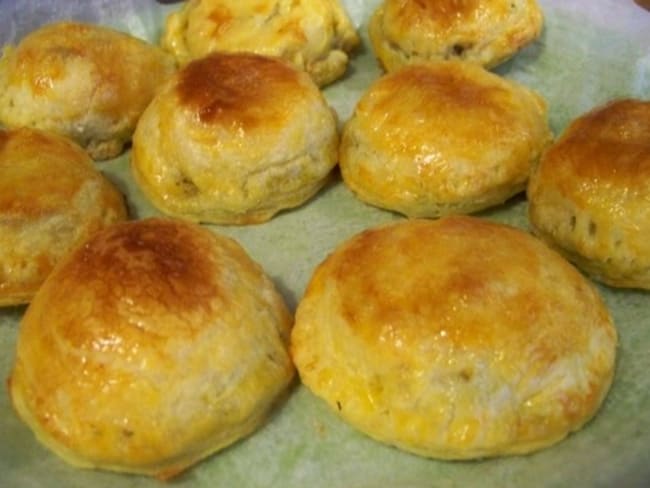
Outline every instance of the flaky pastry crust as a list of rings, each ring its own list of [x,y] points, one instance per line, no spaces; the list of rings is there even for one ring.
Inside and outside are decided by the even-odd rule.
[[[154,205],[167,214],[194,221],[228,224],[249,224],[267,221],[280,211],[301,205],[314,195],[326,182],[337,159],[338,136],[335,116],[322,94],[307,74],[294,68],[282,59],[246,53],[215,53],[192,62],[181,69],[162,89],[142,116],[134,135],[131,163],[134,179]]]
[[[259,428],[288,386],[295,372],[286,349],[292,317],[271,281],[236,242],[193,224],[173,220],[149,219],[113,225],[99,232],[59,264],[33,299],[20,324],[15,361],[9,382],[13,406],[41,442],[65,460],[78,467],[113,470],[168,478]]]
[[[331,83],[345,74],[350,54],[360,42],[357,32],[339,0],[189,0],[178,10],[168,16],[160,45],[176,56],[181,64],[214,52],[249,52],[270,56],[282,57],[295,67],[308,72],[319,86]]]
[[[650,102],[636,99],[616,100],[596,108],[572,121],[558,140],[544,155],[531,178],[528,190],[530,221],[536,232],[594,278],[612,286],[650,289],[650,183]]]
[[[378,440],[423,456],[445,459],[466,459],[527,453],[549,446],[582,427],[596,413],[610,386],[614,374],[617,335],[610,316],[595,287],[557,253],[521,230],[473,217],[448,217],[433,221],[412,219],[365,230],[340,245],[316,270],[298,306],[291,341],[291,353],[303,383],[354,427]]]
[[[6,46],[0,61],[0,122],[11,128],[26,126],[52,131],[70,138],[86,149],[93,159],[108,159],[119,155],[130,140],[139,116],[150,101],[159,85],[175,70],[175,63],[172,57],[159,48],[127,34],[99,25],[75,22],[58,22],[42,26],[22,39],[17,46]]]
[[[57,262],[70,251],[99,229],[127,218],[127,209],[123,196],[115,186],[95,168],[92,160],[78,145],[59,135],[34,129],[22,128],[0,131],[0,306],[21,304],[29,302]]]
[[[364,202],[415,217],[433,217],[455,213],[470,213],[500,204],[525,189],[529,174],[552,137],[548,124],[546,102],[538,93],[520,84],[493,74],[478,66],[460,61],[443,61],[410,65],[381,77],[369,87],[358,102],[352,115],[343,128],[339,157],[341,172],[346,185]]]
[[[540,36],[543,24],[543,14],[536,0],[384,0],[374,12],[369,22],[369,35],[375,54],[382,65],[388,72],[407,64],[440,60],[456,59],[476,63],[489,68],[500,64]]]

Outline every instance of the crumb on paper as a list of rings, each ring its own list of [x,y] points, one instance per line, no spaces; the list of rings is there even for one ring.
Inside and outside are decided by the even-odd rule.
[[[326,427],[324,423],[316,419],[313,422],[313,427],[315,431],[319,437],[323,438],[327,436],[327,431]]]

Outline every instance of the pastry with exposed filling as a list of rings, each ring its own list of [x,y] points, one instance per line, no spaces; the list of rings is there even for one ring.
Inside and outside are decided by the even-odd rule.
[[[339,0],[189,0],[179,9],[168,16],[161,42],[164,48],[175,55],[181,64],[214,52],[250,52],[268,56],[277,56],[287,60],[295,67],[308,72],[319,86],[328,84],[345,75],[350,55],[360,41],[354,25]]]

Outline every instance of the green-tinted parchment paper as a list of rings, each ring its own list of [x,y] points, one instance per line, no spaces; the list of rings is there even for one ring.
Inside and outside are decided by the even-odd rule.
[[[536,487],[650,486],[650,294],[638,291],[625,291],[599,286],[612,312],[621,337],[615,382],[598,416],[583,429],[560,444],[532,455],[472,462],[444,462],[421,458],[372,441],[339,420],[323,403],[299,385],[263,428],[244,440],[202,462],[170,484],[175,487],[315,488]],[[573,117],[613,98],[627,96],[650,99],[650,14],[630,0],[539,0],[545,14],[545,28],[542,37],[495,71],[538,90],[549,101],[551,126],[557,135]],[[245,227],[209,226],[213,230],[235,237],[272,277],[293,309],[301,296],[315,266],[340,242],[366,227],[402,217],[361,204],[338,179],[301,207],[282,214],[265,224]],[[0,487],[97,488],[161,486],[153,479],[71,468],[40,445],[13,412],[5,386],[0,391]],[[0,43],[16,42],[26,33],[47,21],[66,18],[94,21],[113,26],[153,42],[157,41],[166,14],[180,4],[162,4],[149,0],[102,0],[85,2],[26,0],[0,0]],[[342,122],[349,116],[361,93],[380,73],[367,39],[367,18],[379,0],[343,0],[362,36],[363,46],[352,60],[347,77],[324,90]],[[157,215],[131,181],[127,155],[97,165],[126,194],[134,219]],[[24,307],[0,309],[0,378],[7,378],[13,359],[18,326]],[[479,216],[528,228],[525,199],[521,196]]]

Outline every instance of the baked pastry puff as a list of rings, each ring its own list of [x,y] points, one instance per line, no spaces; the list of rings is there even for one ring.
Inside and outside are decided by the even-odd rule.
[[[150,201],[164,213],[189,220],[222,224],[250,224],[267,221],[281,210],[299,206],[313,196],[324,184],[337,161],[338,134],[335,115],[316,85],[306,73],[298,70],[282,59],[246,53],[215,53],[187,64],[164,86],[141,117],[134,135],[131,162],[134,178]]]
[[[115,186],[96,169],[92,160],[81,147],[65,138],[53,133],[27,128],[0,131],[0,306],[15,305],[29,302],[57,262],[72,249],[102,227],[126,219],[127,213],[124,198]]]
[[[471,213],[500,204],[525,189],[529,173],[552,138],[547,119],[547,104],[541,96],[527,87],[496,75],[476,65],[460,61],[442,61],[410,65],[385,75],[373,83],[362,96],[343,129],[340,149],[339,164],[344,181],[357,197],[366,203],[414,217],[434,217],[456,213]]]
[[[12,128],[24,126],[53,131],[70,138],[86,149],[93,159],[108,159],[119,155],[130,140],[138,118],[153,96],[156,89],[176,68],[172,57],[159,48],[127,34],[103,26],[74,22],[58,22],[43,26],[22,39],[17,46],[6,46],[0,62],[0,123]]]
[[[175,56],[181,64],[214,52],[250,52],[268,56],[278,56],[287,60],[296,68],[307,71],[319,86],[328,84],[343,76],[347,68],[349,55],[359,43],[359,37],[340,0],[187,0],[181,8],[168,16],[160,44]]]
[[[531,177],[528,189],[529,218],[535,232],[595,279],[612,286],[650,289],[650,128],[650,102],[636,99],[621,99],[599,106],[572,121],[557,141],[544,155]]]
[[[610,387],[615,369],[617,334],[610,316],[595,287],[556,252],[521,230],[475,217],[455,216],[436,220],[410,219],[366,230],[343,243],[316,269],[298,306],[291,341],[291,353],[303,383],[351,425],[375,439],[422,456],[444,459],[468,459],[529,453],[554,444],[580,428],[596,413]]]
[[[19,326],[15,362],[9,381],[10,395],[16,411],[44,445],[73,466],[142,474],[167,479],[259,428],[288,386],[294,374],[287,347],[292,318],[282,298],[263,271],[236,242],[194,224],[172,220],[152,219],[115,224],[97,233],[67,257],[53,271],[30,304]]]
[[[543,14],[536,0],[384,0],[374,12],[369,23],[369,35],[375,54],[383,67],[389,72],[406,64],[438,60],[457,59],[475,63],[490,68],[503,62],[539,37],[543,24]]]

